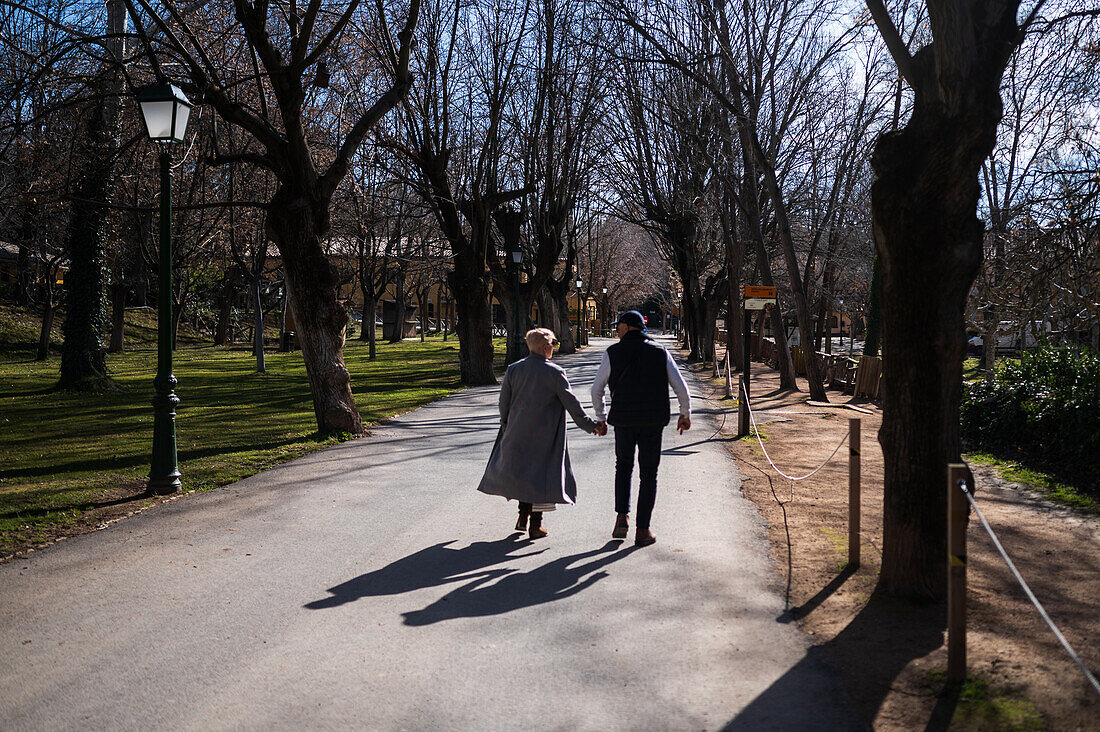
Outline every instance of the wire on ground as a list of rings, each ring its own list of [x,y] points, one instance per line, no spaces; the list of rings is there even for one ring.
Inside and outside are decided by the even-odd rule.
[[[1100,683],[1091,671],[1083,662],[1042,606],[1003,547],[992,528],[981,512],[969,490],[967,489],[965,481],[959,481],[958,487],[963,492],[998,551],[1015,578],[1050,629],[1074,662],[1082,672],[1093,689],[1100,695]]]

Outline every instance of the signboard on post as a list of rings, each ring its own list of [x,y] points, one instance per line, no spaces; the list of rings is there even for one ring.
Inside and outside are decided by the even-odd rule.
[[[775,286],[754,286],[742,285],[744,325],[743,348],[744,370],[741,377],[739,400],[739,423],[738,436],[742,437],[749,433],[750,418],[748,405],[750,392],[751,371],[750,356],[751,324],[751,311],[763,311],[767,306],[774,306],[778,300]]]
[[[776,287],[772,286],[750,286],[744,285],[742,289],[743,301],[745,310],[763,310],[769,305],[774,305],[776,302],[777,294]]]
[[[769,299],[773,301],[777,298],[777,289],[773,286],[747,286],[742,286],[742,294],[745,299]]]

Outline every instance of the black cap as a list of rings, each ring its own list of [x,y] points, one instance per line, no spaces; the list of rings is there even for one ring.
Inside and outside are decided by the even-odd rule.
[[[621,314],[615,324],[625,324],[631,327],[646,330],[646,323],[641,313],[635,310],[630,310]]]

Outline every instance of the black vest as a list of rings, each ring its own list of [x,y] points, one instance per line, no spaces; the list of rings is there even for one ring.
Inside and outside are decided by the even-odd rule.
[[[634,427],[663,426],[670,422],[669,385],[667,371],[667,356],[665,350],[640,331],[631,330],[617,343],[608,348],[610,367],[609,385],[611,394],[611,403],[607,422],[613,426]]]

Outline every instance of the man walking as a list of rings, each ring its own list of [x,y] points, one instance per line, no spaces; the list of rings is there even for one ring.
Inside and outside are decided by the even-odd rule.
[[[677,426],[681,433],[690,428],[690,398],[684,379],[667,351],[646,335],[645,321],[639,312],[633,310],[623,313],[615,323],[620,341],[610,346],[604,354],[591,389],[591,395],[597,422],[602,425],[611,424],[615,429],[616,468],[615,473],[615,498],[617,517],[612,538],[623,539],[628,535],[629,523],[631,477],[637,448],[640,483],[638,498],[635,546],[646,546],[654,543],[656,538],[650,529],[650,520],[655,501],[658,465],[660,460],[662,431],[670,420],[669,386],[673,389],[679,402]],[[606,417],[604,410],[604,390],[610,386],[611,405]]]

